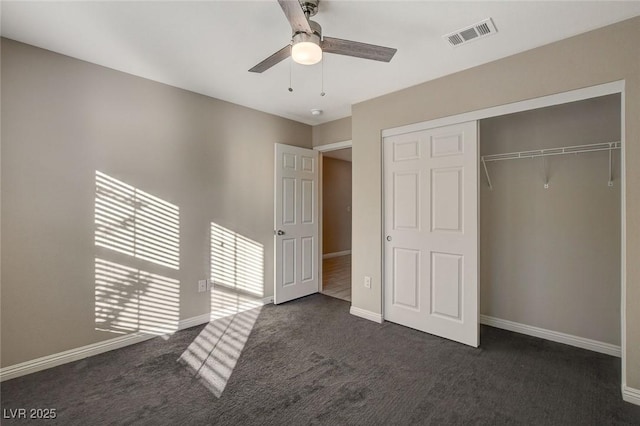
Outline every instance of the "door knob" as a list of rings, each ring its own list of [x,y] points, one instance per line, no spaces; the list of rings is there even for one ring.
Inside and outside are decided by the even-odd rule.
[[[285,234],[285,232],[281,230],[277,230],[276,233],[279,237],[280,236]]]
[[[392,238],[389,234],[386,238],[386,240],[390,242],[391,240],[392,242]]]

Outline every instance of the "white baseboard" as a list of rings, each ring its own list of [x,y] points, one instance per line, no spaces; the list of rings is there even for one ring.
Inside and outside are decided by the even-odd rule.
[[[158,336],[141,333],[132,333],[85,346],[42,357],[10,366],[0,369],[0,382],[36,372],[106,352],[134,344],[139,343]]]
[[[323,254],[322,258],[325,259],[343,256],[352,254],[351,253],[351,250],[347,250],[343,251]]]
[[[181,330],[193,327],[210,322],[211,318],[211,313],[207,313],[201,315],[185,319],[179,321],[178,330]]]
[[[621,357],[621,347],[615,345],[585,338],[563,333],[540,328],[497,318],[485,315],[480,315],[480,323],[486,325],[519,333],[544,339],[577,347],[617,357]]]
[[[624,402],[625,401],[636,405],[640,405],[640,390],[623,385],[622,392]]]
[[[352,306],[350,308],[350,314],[372,321],[379,323],[382,323],[383,321],[382,315],[369,311],[359,308]]]
[[[54,367],[110,351],[145,341],[159,336],[155,334],[149,334],[138,332],[121,336],[73,349],[42,357],[2,368],[0,368],[0,382],[8,380]],[[210,322],[211,318],[210,312],[205,314],[178,321],[178,330],[181,330]],[[262,299],[263,304],[273,303],[273,297],[267,297]]]

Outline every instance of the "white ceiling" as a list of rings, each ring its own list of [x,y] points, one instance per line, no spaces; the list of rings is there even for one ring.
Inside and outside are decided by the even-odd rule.
[[[341,1],[321,0],[318,13],[314,19],[322,25],[324,35],[398,48],[398,52],[389,64],[330,54],[324,56],[324,97],[320,97],[322,65],[306,66],[294,64],[292,68],[292,93],[288,92],[290,61],[286,60],[261,74],[248,73],[248,69],[290,42],[290,27],[276,0],[258,1],[232,1],[52,2],[1,1],[1,32],[3,36],[108,67],[309,124],[317,124],[351,115],[352,104],[626,19],[640,14],[640,1],[607,2],[603,1],[561,1],[541,2],[503,1],[443,2],[421,1]],[[475,23],[489,17],[493,18],[499,34],[453,48],[443,41],[442,35]],[[312,116],[310,110],[316,108],[324,110],[321,116]]]

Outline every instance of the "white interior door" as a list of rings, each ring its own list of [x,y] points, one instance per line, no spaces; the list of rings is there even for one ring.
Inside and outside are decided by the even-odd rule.
[[[476,347],[479,343],[478,304],[478,141],[477,121],[384,138],[385,272],[384,315],[387,320]]]
[[[318,292],[318,237],[319,233],[318,220],[318,151],[280,144],[275,144],[275,278],[274,301],[277,304]]]

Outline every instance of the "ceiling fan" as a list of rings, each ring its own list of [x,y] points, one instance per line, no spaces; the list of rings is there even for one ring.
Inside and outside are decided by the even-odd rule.
[[[262,73],[291,55],[295,62],[306,65],[311,65],[319,62],[322,58],[323,53],[331,53],[344,55],[385,62],[389,62],[393,57],[397,49],[358,42],[322,36],[322,30],[319,24],[309,19],[317,13],[319,0],[277,0],[280,5],[292,28],[292,42],[253,67],[248,72]]]

